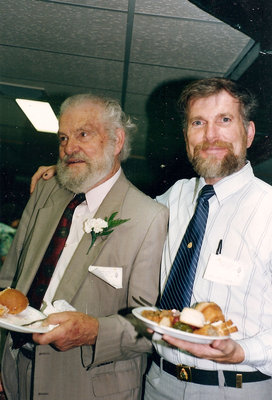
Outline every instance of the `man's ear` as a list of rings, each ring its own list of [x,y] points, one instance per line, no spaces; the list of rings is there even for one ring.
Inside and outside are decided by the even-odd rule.
[[[116,137],[115,148],[115,152],[114,154],[116,155],[120,154],[121,151],[123,147],[125,139],[125,133],[123,129],[119,128],[117,128],[116,131]]]
[[[255,125],[253,121],[250,121],[247,129],[247,147],[248,149],[251,145],[254,139],[255,135]]]

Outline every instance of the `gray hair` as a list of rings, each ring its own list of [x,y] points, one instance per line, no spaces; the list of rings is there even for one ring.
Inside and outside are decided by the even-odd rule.
[[[119,156],[120,161],[125,161],[129,157],[131,149],[132,134],[137,130],[136,124],[133,123],[131,118],[124,113],[120,105],[117,100],[100,96],[94,95],[91,93],[82,94],[74,95],[68,98],[61,104],[60,109],[59,118],[68,108],[72,107],[77,106],[86,102],[90,102],[94,105],[101,105],[104,109],[104,117],[106,125],[106,129],[108,133],[111,140],[115,141],[116,137],[116,129],[123,129],[125,133],[125,139],[123,147]]]
[[[243,87],[235,81],[229,79],[223,78],[208,78],[195,81],[186,86],[181,95],[179,99],[178,103],[183,114],[183,127],[185,131],[187,130],[189,107],[190,107],[190,101],[193,99],[198,99],[208,97],[212,95],[217,94],[223,90],[227,91],[231,96],[238,100],[240,107],[240,112],[243,120],[243,124],[246,130],[247,130],[249,123],[252,119],[255,111],[257,107],[257,102],[253,94],[247,89]]]

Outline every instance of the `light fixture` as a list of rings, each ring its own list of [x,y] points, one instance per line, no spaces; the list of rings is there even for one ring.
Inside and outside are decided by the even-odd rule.
[[[49,103],[44,101],[37,101],[24,99],[16,98],[16,102],[25,114],[37,131],[43,132],[58,133],[58,122],[57,118],[52,109]]]

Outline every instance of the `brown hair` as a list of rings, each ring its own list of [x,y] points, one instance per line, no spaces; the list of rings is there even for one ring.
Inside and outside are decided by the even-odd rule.
[[[253,94],[247,89],[243,87],[236,82],[225,78],[208,78],[195,81],[186,86],[181,95],[178,101],[178,104],[183,115],[183,126],[185,133],[187,129],[188,119],[188,114],[190,106],[190,100],[204,98],[218,93],[224,90],[236,99],[237,99],[240,105],[240,111],[245,129],[247,130],[248,125],[251,120],[257,106],[257,102]]]

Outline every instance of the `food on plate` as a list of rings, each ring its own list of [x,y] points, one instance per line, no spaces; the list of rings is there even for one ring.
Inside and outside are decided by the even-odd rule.
[[[217,324],[216,323],[212,324],[207,324],[202,327],[203,328],[195,329],[193,333],[201,335],[216,336],[228,336],[232,333],[237,332],[237,327],[233,325],[233,321],[229,320],[225,322],[221,322]]]
[[[149,309],[142,311],[142,316],[157,323],[161,326],[171,327],[177,329],[188,332],[192,333],[193,329],[187,324],[180,321],[180,312],[175,310],[147,310]]]
[[[164,325],[165,319],[165,318],[169,319],[171,325],[173,324],[174,316],[174,312],[170,310],[149,310],[147,309],[142,312],[143,317],[144,317],[153,321],[159,324],[160,325]]]
[[[201,312],[204,316],[205,320],[207,324],[210,324],[217,321],[221,321],[224,322],[225,318],[220,307],[215,303],[213,302],[201,302],[195,304],[194,309],[195,309]]]
[[[200,328],[204,326],[205,322],[205,320],[204,316],[202,312],[193,308],[186,307],[180,312],[180,316],[179,317],[181,322],[185,323],[192,326]]]
[[[2,291],[0,291],[0,316],[3,316],[7,314],[5,313],[13,314],[17,314],[25,310],[29,303],[27,298],[23,293],[16,289],[8,288],[7,288]],[[1,314],[1,310],[3,306],[7,310]]]
[[[225,321],[225,317],[220,307],[215,302],[202,302],[190,307],[185,307],[182,311],[174,310],[146,310],[142,311],[142,316],[155,322],[161,325],[200,335],[215,336],[228,336],[232,333],[238,330],[231,320]]]
[[[7,315],[8,311],[9,311],[8,308],[0,304],[0,317]]]

